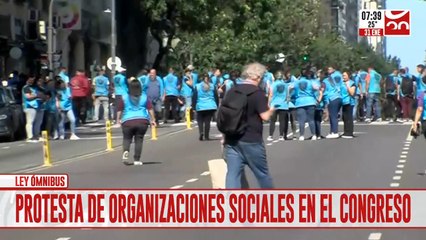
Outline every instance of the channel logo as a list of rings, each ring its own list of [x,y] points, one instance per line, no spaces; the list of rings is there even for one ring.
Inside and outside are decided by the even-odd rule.
[[[405,36],[410,35],[410,11],[408,10],[389,10],[385,11],[385,27],[384,31],[385,35],[396,36]]]

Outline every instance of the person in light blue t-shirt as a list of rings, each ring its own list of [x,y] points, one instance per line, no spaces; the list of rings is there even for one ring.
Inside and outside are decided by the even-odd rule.
[[[387,76],[385,82],[386,97],[386,101],[384,105],[384,115],[387,121],[388,118],[392,118],[392,120],[396,122],[398,117],[399,116],[401,111],[400,108],[399,97],[401,78],[400,78],[398,69],[395,69],[392,73]]]
[[[418,66],[417,64],[417,69],[416,69],[418,74],[415,76],[417,88],[417,96],[418,96],[424,92],[426,91],[426,82],[425,84],[422,80],[423,74],[424,73],[426,68],[425,65],[421,64],[419,64]]]
[[[320,69],[317,73],[315,83],[316,85],[320,86],[319,91],[315,91],[315,95],[317,102],[314,118],[315,124],[315,134],[317,139],[320,139],[324,137],[321,134],[321,124],[323,117],[324,109],[326,105],[325,96],[324,98],[325,85],[323,81],[326,77],[326,73],[321,70]]]
[[[276,110],[272,116],[270,120],[270,125],[268,141],[273,141],[273,137],[275,129],[275,124],[278,117],[279,119],[279,140],[282,141],[287,140],[288,124],[289,118],[288,93],[288,84],[284,83],[283,73],[280,71],[275,74],[275,78],[274,82],[270,85],[269,92],[269,106],[275,108]]]
[[[381,109],[380,98],[381,88],[380,83],[381,85],[382,76],[376,71],[371,67],[368,70],[369,74],[366,79],[366,85],[367,107],[367,111],[366,122],[370,122],[375,119],[375,120],[379,122],[382,120],[381,117]],[[372,119],[373,108],[374,106],[374,119]]]
[[[359,114],[359,119],[362,120],[365,118],[366,114],[367,105],[366,90],[366,79],[368,75],[368,73],[367,72],[363,70],[359,70],[357,75],[359,76],[359,82],[358,87],[360,95],[359,96],[359,110],[358,108]]]
[[[293,139],[296,139],[296,113],[296,109],[294,105],[295,100],[294,93],[295,92],[289,90],[288,94],[287,95],[287,100],[289,107],[289,115],[288,117],[290,121],[292,131]],[[284,76],[284,82],[289,86],[296,82],[297,81],[296,77],[295,77],[291,74],[291,70],[286,70]]]
[[[178,108],[179,104],[178,99],[179,95],[179,91],[181,83],[175,73],[173,68],[169,68],[169,73],[168,75],[164,77],[164,89],[165,93],[164,106],[165,110],[164,117],[164,124],[165,122],[166,124],[171,112],[171,113],[175,123],[179,122]]]
[[[319,86],[315,84],[312,78],[313,74],[310,69],[307,69],[302,72],[301,78],[291,86],[289,86],[293,89],[295,96],[295,104],[297,115],[297,119],[299,123],[299,127],[300,135],[299,140],[302,141],[306,138],[304,138],[305,123],[308,122],[309,126],[312,136],[312,140],[316,140],[317,138],[315,134],[315,123],[314,121],[315,109],[317,102],[315,96],[315,92],[319,90]]]
[[[350,79],[350,73],[348,72],[343,72],[343,82],[341,86],[342,106],[342,116],[344,123],[344,132],[342,136],[342,138],[353,138],[354,131],[353,110],[355,103],[356,85],[354,81]]]
[[[93,80],[93,84],[95,88],[93,96],[95,98],[94,103],[94,119],[95,121],[99,120],[99,109],[102,104],[103,112],[103,117],[105,120],[109,120],[109,80],[105,75],[105,70],[101,69],[98,74]]]
[[[323,82],[325,86],[325,92],[326,100],[328,104],[328,110],[330,126],[330,133],[325,138],[331,139],[335,139],[340,137],[338,131],[338,115],[341,109],[342,103],[341,86],[343,82],[343,78],[341,73],[333,68],[335,67],[329,67],[328,70],[329,76]]]

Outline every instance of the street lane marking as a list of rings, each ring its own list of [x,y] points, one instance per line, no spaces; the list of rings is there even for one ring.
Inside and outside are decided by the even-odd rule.
[[[368,240],[380,240],[382,235],[382,233],[371,233],[368,238]]]
[[[208,171],[206,171],[202,173],[201,172],[200,176],[206,176],[210,175],[210,172]]]
[[[401,154],[400,158],[404,159],[408,157],[406,155],[402,155]]]
[[[80,161],[91,159],[98,156],[107,155],[111,153],[110,151],[102,150],[95,152],[65,159],[60,160],[56,161],[55,162],[52,167],[45,167],[41,165],[42,166],[33,167],[21,170],[15,171],[12,173],[31,173],[38,172],[42,171],[46,169],[51,169]],[[159,135],[160,136],[165,137],[177,134],[178,133],[182,133],[187,131],[187,129],[181,129],[171,133],[167,133]],[[123,145],[119,145],[114,147],[113,146],[113,150],[117,150],[121,148],[122,146]],[[147,141],[149,140],[145,139],[143,140],[149,142]]]
[[[57,240],[68,240],[72,238],[70,237],[61,237],[59,238],[55,239]]]
[[[186,183],[190,183],[198,181],[198,178],[194,178],[187,180]]]
[[[397,165],[397,168],[404,168],[404,165],[400,164],[402,165]]]
[[[398,183],[392,183],[391,182],[390,187],[398,187],[401,185]]]
[[[407,138],[407,141],[412,141],[413,140],[413,136],[409,135]]]
[[[393,180],[401,180],[401,176],[395,176],[394,175]]]
[[[172,189],[178,189],[183,187],[183,185],[176,185],[172,187],[169,188]]]
[[[4,146],[6,147],[2,147],[2,149],[9,149],[11,147],[9,146]]]
[[[27,144],[20,144],[17,146],[25,146]]]
[[[406,163],[406,160],[401,159],[400,161],[399,159],[399,163]]]
[[[404,147],[403,150],[409,150],[409,147]]]
[[[410,143],[404,145],[405,147],[409,147],[410,145]]]
[[[403,174],[403,170],[397,170],[396,169],[395,174]]]
[[[83,138],[77,139],[77,141],[86,140],[104,140],[107,138],[105,137],[86,137],[88,138]],[[110,138],[114,139],[120,139],[123,137],[121,136],[114,136]]]
[[[272,143],[269,143],[265,145],[269,146],[272,146],[274,144]]]
[[[404,151],[400,154],[405,154],[405,155],[409,153],[406,151]]]

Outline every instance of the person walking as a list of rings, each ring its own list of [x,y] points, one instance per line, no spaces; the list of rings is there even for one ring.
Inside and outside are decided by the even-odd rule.
[[[164,106],[165,110],[164,115],[164,123],[167,123],[167,121],[170,115],[170,111],[172,114],[172,119],[173,117],[175,123],[179,123],[178,106],[178,99],[179,95],[180,83],[177,76],[176,76],[173,68],[169,68],[169,74],[165,77],[164,78],[164,89],[165,93]]]
[[[416,86],[415,82],[412,77],[410,77],[407,73],[405,69],[401,69],[399,70],[400,80],[400,85],[398,98],[399,98],[402,109],[403,117],[403,121],[407,122],[411,120],[412,118],[412,108],[415,97],[416,90]]]
[[[287,98],[288,92],[288,85],[284,82],[283,77],[283,73],[280,71],[275,74],[275,81],[271,84],[269,92],[269,106],[277,109],[272,116],[270,121],[269,134],[268,141],[273,141],[274,139],[273,137],[275,129],[275,124],[278,117],[279,121],[279,140],[282,141],[287,140],[287,135],[289,123],[289,119],[288,96]]]
[[[195,86],[192,103],[193,102],[194,106],[192,108],[196,110],[197,121],[199,128],[199,141],[207,140],[211,140],[209,135],[210,131],[210,124],[216,110],[218,106],[218,94],[216,88],[213,84],[208,74],[203,75],[203,81]]]
[[[103,118],[106,120],[110,119],[109,118],[109,81],[107,77],[105,75],[105,70],[101,69],[98,74],[99,75],[94,78],[93,84],[95,88],[93,96],[94,98],[94,121],[98,121],[100,119],[99,116],[99,111],[101,104],[103,108]]]
[[[59,89],[57,95],[57,100],[56,104],[57,108],[60,113],[59,132],[59,139],[63,140],[64,138],[65,140],[65,118],[69,118],[68,119],[70,123],[70,127],[71,133],[70,140],[77,140],[80,138],[75,134],[76,132],[76,118],[73,111],[72,104],[72,97],[70,88],[66,86],[68,85],[62,80],[60,81],[59,82]]]
[[[266,67],[258,63],[253,63],[245,66],[242,73],[242,82],[228,91],[219,109],[217,124],[219,130],[225,135],[224,146],[224,158],[227,164],[226,189],[240,189],[242,186],[242,175],[244,172],[244,166],[248,165],[257,179],[259,186],[264,189],[270,189],[274,187],[267,163],[266,151],[262,135],[263,133],[263,121],[268,121],[274,112],[274,107],[269,108],[268,103],[263,91],[258,87],[266,71]]]
[[[113,127],[115,128],[119,128],[120,127],[117,108],[118,104],[118,103],[122,101],[122,96],[127,93],[128,89],[127,83],[127,79],[125,75],[126,69],[120,66],[117,70],[117,74],[113,77],[114,97],[114,119],[116,123]]]
[[[366,122],[368,123],[373,121],[374,120],[378,122],[381,122],[382,118],[381,117],[381,105],[380,101],[381,85],[382,76],[376,71],[375,72],[374,68],[370,67],[368,70],[368,75],[366,79],[366,85],[367,107],[367,111]],[[373,108],[374,106],[374,118],[372,118]]]
[[[344,126],[344,131],[342,137],[343,138],[353,138],[354,130],[353,107],[354,109],[355,102],[356,86],[354,81],[350,79],[350,73],[348,72],[344,72],[343,75],[343,84],[341,85],[342,105],[342,111]]]
[[[146,83],[147,89],[146,91],[147,93],[148,100],[152,103],[156,117],[156,124],[159,125],[159,119],[161,118],[162,106],[165,96],[163,81],[158,75],[157,77],[157,73],[155,69],[151,69],[149,73],[149,78]]]
[[[141,84],[139,80],[135,79],[129,83],[129,91],[123,95],[119,102],[118,101],[117,112],[119,123],[121,124],[123,136],[122,159],[123,164],[128,165],[142,165],[141,156],[143,145],[143,140],[149,125],[155,127],[156,125],[155,116],[151,101],[149,101],[147,95],[143,93]],[[128,161],[130,149],[130,145],[134,139],[134,152],[133,163]]]
[[[76,72],[76,76],[71,79],[70,87],[71,89],[73,103],[74,111],[74,115],[77,119],[76,123],[79,124],[79,123],[84,124],[86,123],[87,113],[87,97],[90,96],[90,87],[89,80],[86,76],[84,70],[79,70]]]

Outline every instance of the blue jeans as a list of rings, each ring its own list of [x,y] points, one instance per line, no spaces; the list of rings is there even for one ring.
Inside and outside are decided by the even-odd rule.
[[[297,108],[297,118],[299,125],[300,136],[304,136],[305,128],[305,123],[308,122],[310,130],[312,135],[315,135],[315,123],[314,119],[315,113],[315,106],[304,106],[306,107],[301,107]]]
[[[242,189],[242,177],[244,177],[244,168],[247,164],[254,174],[257,179],[260,188],[265,189],[269,189],[273,188],[272,178],[270,175],[267,163],[266,154],[266,150],[263,142],[261,143],[251,143],[243,142],[239,141],[238,143],[232,145],[228,144],[224,144],[224,158],[227,163],[226,188],[229,189]]]
[[[315,122],[315,134],[317,137],[321,137],[321,125],[323,114],[323,110],[321,109],[316,109],[315,112],[314,120]]]
[[[65,136],[65,126],[64,128],[65,122],[65,118],[67,117],[70,122],[70,129],[72,134],[75,134],[75,125],[76,119],[72,110],[67,110],[69,111],[61,111],[60,114],[59,132],[59,136]]]
[[[189,97],[185,97],[185,104],[181,107],[180,111],[181,117],[183,120],[185,116],[185,112],[187,108],[191,108],[192,106],[192,98],[190,95]]]
[[[341,98],[339,98],[329,102],[328,107],[329,114],[330,128],[330,133],[338,133],[338,115],[340,111],[342,105]]]
[[[358,112],[359,100],[360,96],[359,95],[355,95],[354,99],[355,101],[355,103],[353,107],[353,120],[357,120],[358,118],[358,114],[359,110]]]
[[[374,104],[374,111],[375,119],[381,118],[381,111],[380,100],[379,98],[380,94],[378,93],[371,93],[368,95],[367,102],[367,118],[371,119],[372,115],[372,108]]]

